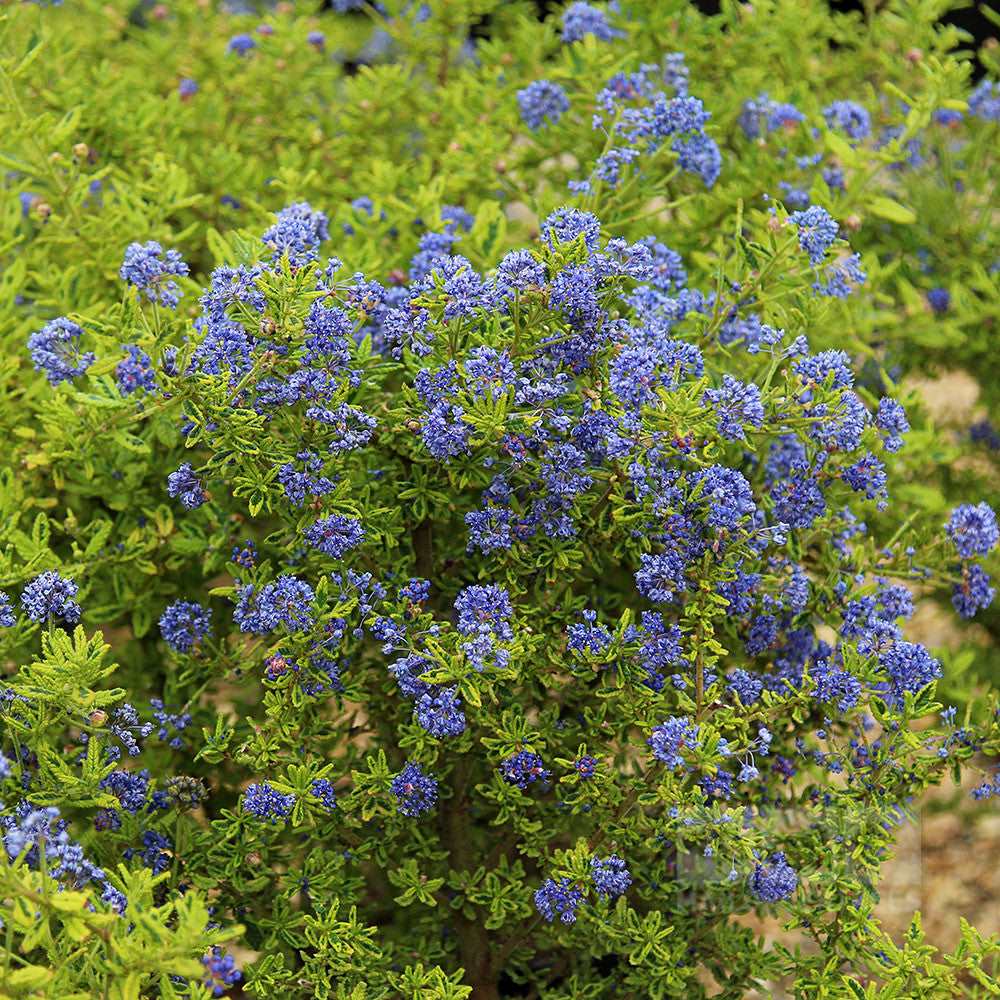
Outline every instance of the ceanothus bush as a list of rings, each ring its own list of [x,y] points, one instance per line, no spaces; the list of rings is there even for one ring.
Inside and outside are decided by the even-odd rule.
[[[892,468],[907,447],[904,409],[862,388],[844,351],[812,351],[804,321],[836,238],[821,208],[742,220],[709,260],[685,261],[655,238],[631,242],[587,209],[563,205],[541,224],[539,238],[478,270],[459,250],[476,245],[477,219],[409,283],[385,284],[321,253],[332,231],[323,212],[299,202],[210,276],[193,322],[138,293],[128,310],[132,325],[94,320],[94,366],[54,392],[119,396],[110,420],[127,421],[134,448],[156,451],[159,530],[191,538],[151,571],[178,588],[148,646],[167,664],[154,683],[92,692],[89,714],[55,695],[84,662],[87,686],[107,674],[100,637],[65,633],[87,605],[87,558],[72,577],[42,572],[9,607],[12,629],[42,624],[43,660],[10,678],[3,708],[12,733],[62,732],[60,752],[8,748],[9,854],[19,878],[40,878],[33,813],[68,779],[77,790],[45,819],[84,838],[78,867],[48,866],[46,877],[78,892],[96,885],[95,912],[126,925],[136,889],[106,873],[144,871],[162,908],[207,893],[215,930],[257,954],[242,969],[206,935],[203,986],[218,993],[238,980],[251,995],[369,988],[369,995],[502,997],[527,984],[556,996],[671,995],[700,987],[704,971],[735,994],[774,974],[794,975],[799,990],[848,996],[835,969],[892,983],[872,890],[897,817],[922,789],[1000,749],[996,702],[959,726],[933,695],[948,662],[905,635],[919,594],[942,589],[964,615],[993,595],[982,561],[999,543],[995,513],[985,501],[958,506],[946,523],[926,521],[893,498]],[[816,943],[814,957],[768,949],[732,917],[773,908]],[[128,392],[110,378],[124,336],[151,359],[151,384]]]

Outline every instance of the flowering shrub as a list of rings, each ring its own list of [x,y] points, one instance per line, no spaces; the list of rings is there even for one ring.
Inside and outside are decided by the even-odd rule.
[[[992,470],[956,474],[911,393],[900,399],[888,372],[914,284],[907,262],[920,191],[952,225],[958,194],[940,192],[942,171],[986,178],[996,117],[989,87],[965,101],[963,165],[931,116],[965,100],[951,38],[886,15],[872,22],[898,43],[916,26],[928,51],[885,69],[885,102],[803,88],[797,104],[762,95],[766,52],[682,7],[574,4],[540,28],[517,5],[441,3],[364,14],[342,2],[318,26],[280,14],[273,27],[218,13],[193,37],[163,130],[135,131],[135,164],[115,151],[100,190],[86,178],[111,113],[150,114],[153,102],[93,95],[91,136],[71,167],[49,158],[25,119],[13,131],[13,185],[46,178],[48,214],[28,199],[5,263],[24,299],[11,305],[9,386],[24,384],[25,407],[10,415],[19,459],[4,472],[0,636],[11,669],[0,686],[4,925],[9,956],[2,987],[8,995],[391,997],[595,997],[742,994],[784,976],[802,996],[989,995],[1000,947],[965,924],[957,952],[937,959],[914,928],[898,945],[873,917],[879,870],[912,803],[925,788],[972,769],[981,801],[1000,795],[998,698],[965,679],[972,653],[926,648],[906,626],[920,602],[950,606],[957,621],[987,614],[1000,530],[986,490]],[[134,28],[86,3],[77,11],[17,11],[11,36],[40,25],[45,43],[69,51],[103,42],[68,34],[81,11],[125,38],[123,64],[162,83],[170,36],[203,15],[183,5]],[[844,37],[841,19],[779,8],[728,12],[759,43],[777,22],[802,35],[801,59]],[[370,16],[392,41],[378,67],[349,77],[333,53],[373,44]],[[769,947],[741,917],[778,913],[811,947]],[[303,66],[294,118],[272,119],[276,75]],[[996,287],[972,280],[954,293],[969,318],[987,316]],[[42,42],[3,76],[14,116]],[[472,57],[462,27],[490,10],[495,34]],[[909,327],[929,331],[952,306],[938,294]],[[229,148],[212,137],[231,112],[251,125]],[[730,63],[745,67],[712,108],[709,84]],[[979,246],[942,266],[984,278]],[[134,169],[166,151],[185,160],[147,178]],[[662,44],[677,28],[693,46],[688,64]],[[915,89],[903,113],[891,78],[906,73]],[[65,240],[73,232],[99,243],[92,258]],[[904,360],[919,371],[939,344],[914,332],[929,353]],[[79,125],[47,122],[55,143]],[[166,191],[154,180],[203,171]],[[244,185],[221,205],[220,180]],[[981,218],[969,239],[994,240]]]

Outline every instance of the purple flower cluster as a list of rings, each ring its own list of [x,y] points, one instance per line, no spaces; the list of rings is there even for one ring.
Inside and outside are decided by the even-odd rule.
[[[318,520],[305,532],[304,537],[308,544],[326,555],[339,560],[343,555],[363,542],[365,537],[365,532],[358,518],[335,514]]]
[[[632,883],[632,879],[626,863],[623,859],[613,854],[603,859],[594,856],[591,861],[591,879],[598,895],[603,898],[614,898],[625,893]]]
[[[438,785],[433,776],[424,773],[419,764],[409,760],[400,772],[392,780],[390,790],[397,800],[398,813],[408,817],[416,817],[428,812],[435,807],[438,796]]]
[[[72,579],[62,577],[58,572],[50,570],[42,573],[28,584],[22,592],[21,599],[22,607],[30,620],[37,623],[44,623],[58,618],[71,625],[76,625],[81,619],[81,606],[74,599],[78,592],[78,586]]]
[[[198,603],[181,600],[170,605],[159,619],[161,634],[169,646],[177,652],[189,653],[202,638],[211,634],[211,611]]]
[[[575,923],[577,911],[584,902],[584,892],[580,887],[567,878],[557,880],[547,879],[535,893],[534,900],[537,911],[546,921],[551,922],[558,916],[563,923],[570,924]]]
[[[247,786],[242,801],[242,811],[274,825],[290,816],[296,800],[294,794],[284,794],[276,790],[268,782],[261,782]]]
[[[776,903],[793,895],[798,885],[798,876],[794,869],[787,863],[784,853],[778,851],[772,855],[767,863],[756,863],[748,885],[754,897],[765,903]]]
[[[165,251],[157,241],[150,241],[144,244],[132,243],[127,247],[119,273],[122,280],[144,293],[147,299],[171,309],[177,308],[181,295],[180,287],[173,278],[189,274],[188,266],[176,250]]]
[[[167,492],[170,497],[179,499],[184,509],[195,510],[206,502],[207,494],[201,482],[190,463],[182,463],[174,472],[170,473],[167,479]]]
[[[522,119],[530,129],[536,130],[548,123],[555,124],[570,105],[564,90],[560,85],[547,80],[537,80],[518,92],[517,97]]]
[[[94,353],[80,351],[79,342],[84,332],[82,328],[65,317],[50,320],[40,331],[29,335],[27,345],[35,370],[46,374],[50,384],[55,385],[82,376],[95,360]]]
[[[286,574],[265,585],[255,594],[255,586],[247,585],[240,589],[238,603],[233,616],[241,631],[264,635],[274,631],[282,623],[288,632],[304,632],[312,628],[313,620],[311,608],[315,595],[311,585],[293,575]]]
[[[500,772],[505,781],[522,789],[526,789],[529,785],[537,781],[544,783],[549,781],[551,777],[551,772],[545,768],[543,759],[534,752],[522,750],[504,759],[499,766]]]

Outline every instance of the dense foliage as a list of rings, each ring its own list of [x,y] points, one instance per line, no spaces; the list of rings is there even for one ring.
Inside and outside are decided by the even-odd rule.
[[[927,787],[972,773],[978,801],[1000,795],[995,623],[997,432],[987,423],[940,428],[927,415],[912,379],[964,366],[992,401],[1000,251],[993,214],[1000,89],[989,77],[973,85],[957,31],[934,26],[947,4],[894,2],[866,19],[796,2],[733,6],[710,18],[681,3],[572,4],[540,25],[527,3],[439,0],[423,5],[338,2],[320,16],[234,14],[206,4],[19,6],[0,20],[3,89],[0,413],[11,453],[1,481],[0,637],[7,665],[1,689],[3,996],[546,997],[740,996],[784,979],[798,996],[995,996],[1000,944],[964,923],[960,948],[942,957],[913,929],[894,943],[872,915],[895,831]],[[797,949],[760,938],[746,917],[777,913],[805,944]],[[948,610],[954,642],[907,622],[921,608]]]

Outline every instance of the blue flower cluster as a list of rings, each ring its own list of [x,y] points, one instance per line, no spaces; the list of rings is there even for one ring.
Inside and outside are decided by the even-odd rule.
[[[189,274],[188,266],[176,250],[165,251],[157,241],[150,241],[144,244],[132,243],[127,247],[119,273],[122,280],[144,293],[149,300],[171,309],[177,308],[181,295],[180,287],[173,278]]]
[[[425,773],[417,763],[409,760],[402,770],[392,780],[390,790],[397,800],[398,812],[407,817],[420,816],[434,808],[438,797],[438,786],[434,777]]]
[[[564,90],[560,85],[547,80],[536,80],[518,92],[517,97],[522,120],[533,130],[537,130],[547,123],[555,124],[570,105]]]
[[[162,636],[169,646],[177,652],[189,653],[201,639],[211,634],[211,611],[198,603],[181,600],[173,603],[165,610],[159,621]]]

